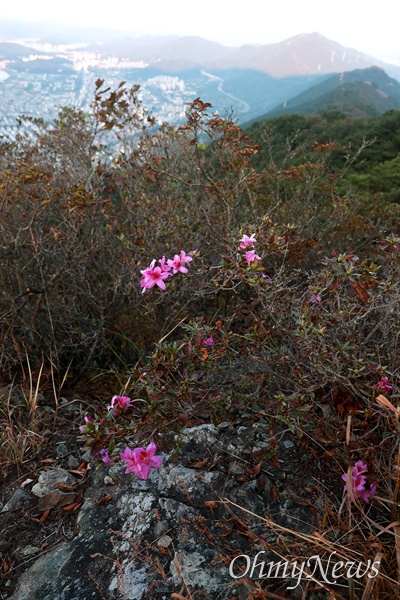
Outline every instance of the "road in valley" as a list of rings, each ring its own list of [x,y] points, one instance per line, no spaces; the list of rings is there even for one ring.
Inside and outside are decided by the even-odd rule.
[[[223,86],[224,80],[220,77],[212,74],[203,70],[202,69],[201,74],[210,79],[210,81],[218,81],[218,91],[224,95],[240,104],[243,107],[237,109],[241,113],[245,113],[250,111],[250,105],[242,99],[235,96],[223,90]]]

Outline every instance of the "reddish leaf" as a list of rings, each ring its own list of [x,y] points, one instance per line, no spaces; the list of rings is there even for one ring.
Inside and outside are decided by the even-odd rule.
[[[253,468],[254,476],[259,475],[260,472],[262,467],[262,462],[260,462]]]
[[[110,494],[109,494],[100,499],[99,503],[98,501],[98,506],[102,506],[109,502],[114,497]]]
[[[351,281],[351,285],[356,292],[358,297],[359,301],[364,304],[368,301],[369,297],[368,293],[366,289],[363,285],[358,282],[354,281]]]
[[[3,562],[2,567],[3,572],[6,573],[9,569],[10,568],[7,560],[6,558]]]
[[[62,510],[67,511],[75,511],[81,506],[81,502],[76,502],[72,504],[67,506],[62,507]]]
[[[60,490],[64,492],[74,492],[75,490],[75,486],[64,482],[58,482],[54,484],[53,487]]]
[[[206,459],[195,461],[194,462],[190,464],[190,468],[201,468],[207,464],[208,460],[207,457]]]
[[[276,485],[273,484],[271,487],[271,499],[274,500],[279,500],[280,497],[279,492],[279,491]]]
[[[257,490],[259,494],[262,494],[265,488],[265,478],[262,474],[257,480]]]
[[[274,467],[279,468],[280,468],[279,461],[277,456],[275,456],[271,458],[271,463]]]

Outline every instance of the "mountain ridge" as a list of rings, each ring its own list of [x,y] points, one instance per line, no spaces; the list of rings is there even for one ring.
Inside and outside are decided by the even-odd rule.
[[[384,70],[378,67],[371,67],[337,74],[310,87],[296,96],[278,105],[273,109],[258,117],[257,121],[277,117],[284,114],[302,114],[308,116],[321,113],[326,110],[339,110],[351,116],[373,116],[391,109],[400,110],[400,85],[395,79],[388,76]]]
[[[224,70],[235,68],[259,70],[274,77],[283,77],[341,72],[377,66],[382,68],[396,79],[400,77],[398,68],[352,48],[345,47],[317,32],[300,34],[276,43],[256,46],[246,45],[238,47],[230,47],[195,36],[186,36],[160,43],[157,38],[151,38],[147,47],[142,38],[126,38],[125,46],[119,42],[91,45],[89,49],[109,55],[114,52],[118,57],[133,60],[142,60],[151,64],[156,63],[161,70],[164,62],[168,65],[167,70],[173,70],[173,61],[179,62],[181,71],[185,69],[185,60],[192,67],[196,63],[199,68]]]
[[[75,43],[69,47],[51,46],[52,36],[59,35],[59,30],[47,32],[40,42],[25,38],[19,42],[3,42],[1,57],[8,72],[4,71],[3,80],[11,110],[31,114],[36,103],[29,95],[30,86],[25,86],[24,96],[19,95],[21,87],[15,86],[21,108],[15,109],[15,101],[12,97],[14,81],[26,76],[28,81],[54,96],[55,101],[78,102],[80,106],[90,107],[89,91],[90,81],[107,76],[114,81],[127,81],[127,85],[141,85],[145,101],[149,103],[150,110],[160,110],[163,119],[183,118],[186,104],[199,96],[213,105],[218,112],[231,111],[242,124],[269,117],[272,111],[291,112],[300,110],[308,114],[322,110],[351,110],[351,102],[356,101],[356,112],[360,115],[378,114],[384,110],[397,107],[396,100],[400,93],[393,82],[384,81],[379,73],[392,74],[393,67],[351,48],[346,48],[316,32],[299,34],[283,41],[271,44],[231,47],[196,36],[148,36],[134,37],[127,35],[98,43],[79,44],[77,53]],[[34,80],[34,75],[43,73],[51,76],[47,82]],[[365,69],[375,69],[369,78],[362,74]],[[328,94],[320,106],[314,106],[317,99]],[[163,75],[175,76],[167,84]],[[62,87],[57,78],[66,78]],[[374,72],[378,80],[370,79]]]

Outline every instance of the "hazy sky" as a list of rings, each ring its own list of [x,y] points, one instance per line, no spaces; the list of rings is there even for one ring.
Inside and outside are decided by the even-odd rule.
[[[0,16],[27,20],[50,19],[77,25],[129,30],[138,34],[162,34],[197,35],[227,44],[238,45],[246,43],[271,43],[284,40],[296,34],[317,31],[347,47],[353,47],[382,59],[400,59],[400,37],[398,32],[400,20],[400,0],[335,0],[330,2],[323,0],[244,0],[240,3],[226,0],[201,0],[197,3],[186,0],[111,0],[107,3],[96,0],[69,0],[64,2],[55,0],[1,0]]]

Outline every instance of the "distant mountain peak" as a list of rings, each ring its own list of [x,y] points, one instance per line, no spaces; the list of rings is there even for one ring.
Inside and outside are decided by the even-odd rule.
[[[88,48],[107,56],[113,56],[118,58],[144,62],[150,65],[168,65],[168,70],[178,72],[188,67],[210,70],[249,69],[262,72],[270,76],[278,78],[328,74],[366,68],[376,65],[381,67],[392,76],[399,79],[399,70],[393,65],[387,64],[355,49],[346,47],[316,31],[304,32],[277,43],[260,45],[244,45],[240,47],[225,46],[217,42],[208,40],[198,35],[180,36],[131,36],[121,32],[115,32],[111,38],[108,30],[108,37],[102,36],[103,45],[96,44]],[[89,42],[97,30],[93,29],[91,35],[86,29],[81,31],[80,36],[89,36],[85,40]],[[35,32],[41,31],[41,27],[35,25]],[[72,29],[78,36],[79,29]]]

